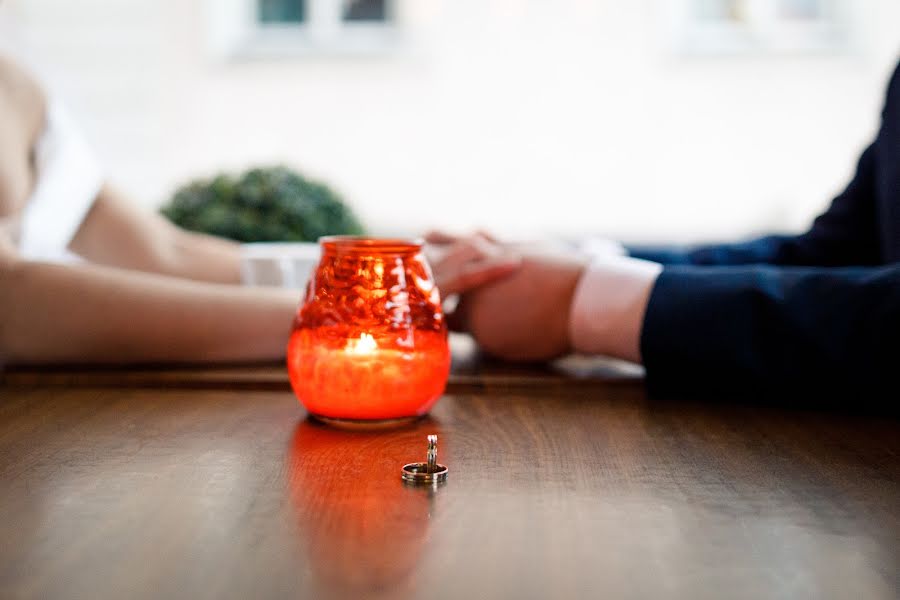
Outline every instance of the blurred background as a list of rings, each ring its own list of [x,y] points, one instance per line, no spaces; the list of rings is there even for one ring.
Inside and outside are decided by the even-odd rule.
[[[885,85],[900,54],[900,2],[893,0],[123,0],[7,0],[0,5],[0,30],[5,46],[38,68],[51,88],[68,102],[113,178],[144,206],[158,208],[187,180],[264,165],[284,165],[329,184],[347,200],[370,232],[407,235],[435,226],[460,230],[481,226],[513,237],[598,234],[639,242],[713,240],[803,228],[850,179],[859,153],[876,132]]]

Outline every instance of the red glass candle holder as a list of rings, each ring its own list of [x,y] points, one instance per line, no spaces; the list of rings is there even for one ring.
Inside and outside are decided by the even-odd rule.
[[[443,393],[449,373],[450,353],[439,293],[419,242],[402,240],[335,236],[321,239],[322,257],[308,285],[305,298],[298,310],[287,352],[288,371],[294,392],[310,414],[322,420],[345,425],[356,423],[377,424],[412,419],[426,414]]]

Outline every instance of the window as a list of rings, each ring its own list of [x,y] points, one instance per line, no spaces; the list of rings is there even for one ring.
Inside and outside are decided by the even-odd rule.
[[[672,37],[676,50],[688,54],[735,54],[785,52],[831,52],[847,49],[849,35],[846,0],[674,0],[669,6],[675,8],[671,14]]]
[[[257,0],[257,14],[256,19],[258,26],[265,28],[269,26],[299,26],[306,25],[310,31],[351,31],[366,27],[384,28],[390,22],[389,0]]]
[[[299,24],[303,22],[305,14],[306,4],[304,0],[258,0],[257,13],[257,19],[260,24]]]
[[[342,17],[345,22],[384,22],[387,18],[387,8],[385,0],[344,0]]]
[[[366,54],[379,53],[392,49],[397,40],[393,19],[393,0],[209,0],[207,4],[209,21],[209,46],[213,53],[223,57],[275,57],[332,54]]]
[[[313,4],[315,14],[320,15],[324,19],[336,12],[340,15],[340,21],[344,23],[385,23],[388,19],[388,11],[387,0],[257,0],[257,21],[262,24],[299,24],[304,22],[307,14],[307,4]]]

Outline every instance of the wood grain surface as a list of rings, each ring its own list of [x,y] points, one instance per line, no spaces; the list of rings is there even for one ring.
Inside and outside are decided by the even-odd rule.
[[[339,431],[308,420],[290,392],[274,390],[92,388],[55,386],[0,387],[0,598],[686,598],[890,599],[900,591],[900,444],[897,422],[889,418],[725,404],[650,401],[641,383],[560,383],[532,388],[492,388],[444,397],[429,418],[403,429],[364,433]],[[439,461],[450,467],[449,482],[436,489],[409,487],[400,480],[401,464],[424,459],[426,435],[439,434]]]

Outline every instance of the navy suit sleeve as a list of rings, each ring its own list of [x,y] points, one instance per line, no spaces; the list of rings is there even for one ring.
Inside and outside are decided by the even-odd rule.
[[[797,236],[769,236],[743,243],[701,246],[691,249],[667,248],[629,248],[629,254],[635,257],[671,265],[720,266],[758,264],[789,266],[828,266],[873,265],[880,263],[879,233],[877,229],[875,195],[876,145],[872,144],[862,153],[855,176],[842,194],[835,198],[828,210],[817,218],[808,232]]]
[[[896,370],[900,360],[900,264],[881,267],[831,268],[806,268],[755,266],[726,268],[687,266],[667,266],[657,280],[649,302],[641,336],[641,349],[650,389],[667,391],[708,389],[776,392],[780,390],[834,391],[866,385],[896,387]]]

